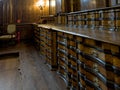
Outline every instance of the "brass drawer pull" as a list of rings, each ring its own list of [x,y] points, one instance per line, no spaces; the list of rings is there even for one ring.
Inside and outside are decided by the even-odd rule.
[[[99,56],[97,52],[95,51],[93,51],[91,55],[95,56],[93,57],[98,57]]]
[[[93,81],[94,81],[94,84],[98,87],[100,87],[98,78],[96,76]]]
[[[97,64],[93,64],[93,69],[95,72],[99,72],[99,69]]]

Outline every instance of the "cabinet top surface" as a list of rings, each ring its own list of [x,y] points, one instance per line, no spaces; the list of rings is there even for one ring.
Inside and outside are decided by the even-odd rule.
[[[41,27],[57,31],[66,33],[74,35],[83,37],[92,39],[105,42],[113,44],[118,45],[120,46],[120,31],[115,31],[105,30],[101,30],[93,29],[95,30],[85,28],[81,28],[69,27],[60,25],[56,25],[44,24],[39,24],[38,27]]]

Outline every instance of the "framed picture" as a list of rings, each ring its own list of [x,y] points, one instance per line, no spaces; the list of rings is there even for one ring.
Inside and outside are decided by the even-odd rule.
[[[120,0],[117,0],[117,4],[120,4]]]

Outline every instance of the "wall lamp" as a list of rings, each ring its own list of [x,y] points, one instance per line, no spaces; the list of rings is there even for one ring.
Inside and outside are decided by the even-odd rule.
[[[36,4],[36,6],[37,6],[41,9],[39,10],[43,10],[44,5],[44,1],[43,0],[39,0]]]

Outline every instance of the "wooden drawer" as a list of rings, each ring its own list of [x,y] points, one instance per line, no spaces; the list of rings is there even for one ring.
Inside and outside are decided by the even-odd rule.
[[[47,39],[46,44],[47,46],[51,48],[52,48],[52,44],[53,45],[50,40],[48,41]]]
[[[75,66],[70,67],[72,68],[72,77],[77,78],[78,74],[77,71],[77,67]]]
[[[78,57],[79,61],[83,63],[84,64],[86,64],[87,61],[82,55],[78,54]]]
[[[58,48],[58,55],[62,54],[64,56],[68,56],[68,52],[66,50]]]
[[[116,27],[118,28],[120,25],[120,20],[118,18],[116,21]]]
[[[40,34],[42,35],[46,35],[46,31],[42,30],[40,30]]]
[[[92,24],[90,20],[89,20],[87,21],[86,22],[86,23],[88,27],[89,28]]]
[[[119,85],[120,88],[120,75],[116,75],[115,73],[115,83]]]
[[[116,26],[118,30],[120,26],[120,19],[117,19],[116,22]]]
[[[73,40],[74,39],[74,35],[68,34],[67,36],[68,40]]]
[[[96,46],[96,44],[95,40],[89,39],[84,39],[84,44],[91,45],[92,46]]]
[[[66,58],[64,59],[68,60],[68,58],[65,54],[60,52],[61,51],[58,51],[57,56],[60,58]]]
[[[65,37],[67,37],[67,34],[62,32],[57,32],[58,36]]]
[[[80,73],[80,71],[78,71],[78,79],[80,86],[81,84],[80,88],[87,88],[86,87],[86,81],[85,83],[86,76]],[[85,89],[85,90],[86,90],[87,89]]]
[[[52,58],[52,53],[46,50],[46,54],[48,58],[49,57],[51,60]]]
[[[79,20],[78,23],[79,26],[81,27],[86,24],[85,23],[83,20]]]
[[[114,26],[115,28],[115,20],[102,20],[101,23],[101,25],[110,27]]]
[[[95,17],[95,13],[91,12],[89,13],[85,16],[89,19],[94,19]]]
[[[72,78],[69,74],[68,77],[68,87],[66,88],[70,89],[72,86]]]
[[[68,87],[69,89],[72,85],[72,69],[70,65],[68,65]]]
[[[60,59],[58,59],[59,63],[58,64],[65,67],[67,71],[67,64],[63,61]]]
[[[114,81],[114,77],[115,75],[113,71],[106,70],[106,68],[102,66],[97,63],[93,62],[89,60],[88,59],[86,65],[93,70],[93,71],[98,72],[102,74],[104,76],[109,80]]]
[[[77,50],[78,54],[80,52],[78,51],[83,51],[84,49],[84,45],[80,43],[78,43],[77,46],[78,49]]]
[[[100,25],[100,21],[98,20],[95,21],[95,26],[98,28]]]
[[[49,64],[51,64],[51,59],[47,57],[46,58],[47,64],[51,65]]]
[[[68,40],[68,46],[71,46],[76,47],[76,42],[72,40]]]
[[[52,32],[51,30],[47,30],[46,33],[46,34],[51,36]]]
[[[72,87],[76,90],[78,90],[78,80],[76,76],[72,76]]]
[[[44,48],[46,46],[45,42],[40,42],[42,46],[43,44]]]
[[[76,36],[76,41],[79,43],[83,42],[83,38],[78,36]]]
[[[52,39],[51,35],[46,35],[46,39],[48,40],[52,40]]]
[[[99,59],[104,61],[110,64],[113,64],[113,59],[111,54],[106,54],[102,51],[99,51],[93,48],[89,47],[84,47],[84,53],[89,54],[87,55],[92,55],[94,57],[99,58]]]
[[[65,78],[63,79],[67,79],[67,73],[63,66],[59,66],[58,69],[59,74],[63,77]]]
[[[61,49],[66,50],[64,51],[68,51],[67,47],[60,44],[58,44],[58,48]]]
[[[113,54],[117,54],[120,53],[120,46],[110,44],[112,45],[109,46],[111,51]]]
[[[52,53],[52,50],[50,46],[48,46],[46,47],[48,52]]]
[[[105,84],[98,78],[92,74],[88,72],[86,74],[86,78],[92,82],[92,84],[93,84],[97,87],[91,87],[87,85],[86,89],[87,87],[87,89],[90,88],[89,90],[93,90],[98,87],[99,89],[99,87],[103,90],[109,90]],[[89,84],[89,83],[88,82],[88,84]]]
[[[111,51],[113,55],[112,57],[113,59],[113,65],[119,68],[120,68],[120,47],[115,45],[111,45]]]
[[[63,42],[63,43],[67,44],[67,38],[64,38],[58,37],[57,41],[59,42]]]
[[[44,42],[46,42],[46,38],[44,37],[40,37],[40,40]]]
[[[71,76],[73,71],[70,64],[68,64],[68,72],[69,76]]]
[[[75,57],[77,56],[77,54],[74,50],[68,49],[69,56],[70,55],[71,55]]]
[[[78,62],[78,70],[82,75],[86,75],[85,64],[83,62],[79,61]]]
[[[120,18],[119,20],[120,16],[120,10],[118,9],[116,9],[116,27],[119,27],[120,25]]]
[[[76,52],[79,53],[84,50],[83,39],[82,37],[76,37],[76,43],[77,41],[76,46]]]

